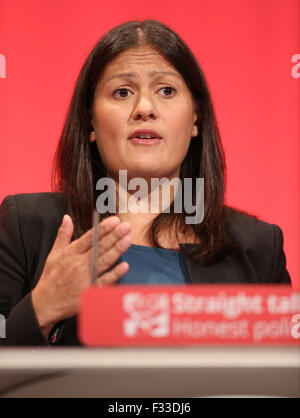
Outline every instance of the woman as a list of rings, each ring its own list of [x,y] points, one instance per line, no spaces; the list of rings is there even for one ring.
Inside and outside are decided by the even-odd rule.
[[[224,206],[224,157],[210,96],[203,74],[188,46],[170,29],[157,21],[147,20],[142,22],[129,22],[114,28],[99,41],[89,55],[79,75],[57,151],[53,175],[56,192],[10,196],[3,200],[1,209],[0,256],[0,313],[6,317],[6,338],[1,341],[9,345],[79,344],[76,335],[76,317],[80,295],[91,283],[92,217],[98,196],[98,179],[112,179],[118,197],[123,196],[127,204],[132,197],[132,191],[123,188],[119,179],[120,169],[127,174],[129,180],[143,179],[148,187],[142,202],[150,202],[156,189],[151,188],[153,179],[179,180],[185,192],[188,188],[185,179],[191,179],[190,200],[196,212],[199,205],[196,179],[204,178],[204,216],[201,222],[188,223],[185,218],[192,213],[183,204],[180,212],[174,209],[178,188],[173,190],[169,206],[164,204],[160,195],[156,211],[121,211],[119,205],[112,211],[101,210],[98,268],[96,284],[100,286],[119,283],[290,283],[290,278],[285,266],[281,228]]]

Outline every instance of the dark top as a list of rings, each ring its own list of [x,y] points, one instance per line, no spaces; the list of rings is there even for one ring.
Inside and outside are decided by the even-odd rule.
[[[42,272],[47,257],[52,247],[63,216],[66,211],[66,203],[64,197],[58,193],[35,193],[9,196],[4,199],[0,208],[0,313],[6,317],[6,339],[0,339],[0,345],[51,345],[51,332],[48,341],[40,330],[31,302],[31,291],[37,283]],[[281,229],[275,225],[260,221],[250,216],[242,214],[232,209],[227,210],[227,227],[230,233],[234,236],[239,247],[238,253],[227,255],[217,262],[207,266],[200,265],[187,256],[183,258],[191,283],[202,284],[216,283],[221,284],[266,284],[291,283],[289,275],[286,269],[286,261],[283,249],[283,238]],[[56,345],[79,345],[76,333],[76,316],[65,320],[63,325],[60,329]],[[195,244],[180,244],[180,248],[190,245]]]
[[[128,250],[120,257],[120,261],[127,261],[130,267],[129,271],[119,279],[117,283],[122,285],[126,284],[143,285],[159,284],[170,285],[183,285],[191,282],[185,266],[183,257],[180,251],[161,248],[156,248],[140,245],[132,244]]]

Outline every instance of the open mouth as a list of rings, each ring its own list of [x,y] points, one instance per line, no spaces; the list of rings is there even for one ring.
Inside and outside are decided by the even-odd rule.
[[[154,144],[160,142],[162,138],[158,132],[152,129],[147,128],[143,128],[135,130],[128,138],[133,144],[148,145]]]

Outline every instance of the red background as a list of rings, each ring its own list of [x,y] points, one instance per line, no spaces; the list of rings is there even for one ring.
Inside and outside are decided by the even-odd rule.
[[[284,234],[288,269],[295,285],[300,284],[299,265],[299,238],[300,233],[299,212],[299,150],[300,78],[292,78],[292,57],[300,52],[300,0],[154,0],[150,2],[113,0],[106,2],[94,0],[0,0],[0,53],[6,57],[6,78],[0,78],[0,201],[5,195],[26,192],[49,191],[52,160],[77,75],[89,51],[100,37],[115,25],[130,20],[157,19],[171,27],[187,42],[204,70],[211,92],[224,144],[228,166],[227,203],[257,215],[262,219],[280,226]]]

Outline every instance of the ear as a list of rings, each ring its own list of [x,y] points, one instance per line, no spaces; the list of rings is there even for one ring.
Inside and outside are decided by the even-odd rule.
[[[194,137],[198,136],[198,128],[196,124],[197,120],[197,115],[198,114],[194,113],[194,124],[192,130],[192,137]]]
[[[198,128],[195,123],[192,130],[192,137],[197,137],[198,135]]]
[[[198,136],[198,128],[196,124],[198,118],[197,111],[197,104],[194,100],[193,103],[193,120],[194,124],[192,130],[192,137],[194,137]]]
[[[96,136],[94,131],[93,130],[90,132],[89,139],[90,142],[94,142],[96,140]]]

